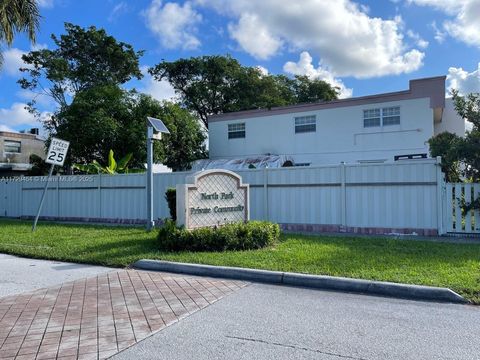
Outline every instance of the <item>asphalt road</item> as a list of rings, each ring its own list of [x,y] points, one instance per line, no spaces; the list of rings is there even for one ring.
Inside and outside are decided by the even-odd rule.
[[[46,287],[81,278],[93,276],[97,274],[113,270],[110,268],[53,261],[38,260],[23,258],[2,254],[0,254],[0,297]]]
[[[112,359],[275,359],[403,359],[480,359],[480,307],[412,301],[269,285],[253,284],[190,316],[117,355]]]
[[[187,317],[121,353],[114,356],[115,360],[128,359],[233,359],[338,359],[402,359],[457,359],[461,360],[480,359],[480,307],[404,300],[261,284],[252,284],[208,307]],[[27,291],[113,270],[108,268],[49,261],[26,259],[0,254],[0,296]]]

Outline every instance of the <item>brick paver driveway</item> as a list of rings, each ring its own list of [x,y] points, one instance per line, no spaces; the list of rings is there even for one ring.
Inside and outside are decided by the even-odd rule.
[[[195,312],[248,284],[243,282],[130,270],[121,270],[63,284],[58,286],[6,297],[0,299],[0,359],[104,359],[130,346],[186,316]]]

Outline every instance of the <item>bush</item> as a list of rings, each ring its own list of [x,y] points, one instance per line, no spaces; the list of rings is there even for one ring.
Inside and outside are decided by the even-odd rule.
[[[166,191],[165,196],[169,209],[171,219],[175,222],[176,220],[176,189],[174,188],[168,188]]]
[[[158,235],[159,247],[161,251],[214,251],[259,249],[273,244],[279,239],[280,231],[278,224],[262,221],[252,221],[245,223],[234,223],[212,228],[208,227],[190,230],[176,226],[174,221],[170,220],[166,220]]]

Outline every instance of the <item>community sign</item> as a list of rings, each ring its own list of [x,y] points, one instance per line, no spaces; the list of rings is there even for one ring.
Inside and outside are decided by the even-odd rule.
[[[229,223],[238,222],[244,222],[249,220],[249,184],[243,184],[240,176],[234,172],[226,170],[213,169],[196,173],[186,179],[187,184],[177,185],[176,190],[177,220],[177,225],[183,225],[188,229],[218,226]]]

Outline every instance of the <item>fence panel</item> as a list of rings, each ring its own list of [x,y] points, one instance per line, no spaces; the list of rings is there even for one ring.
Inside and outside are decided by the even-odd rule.
[[[189,172],[175,172],[177,173],[172,173],[154,174],[153,184],[154,190],[154,218],[160,219],[161,218],[166,218],[170,217],[169,211],[167,203],[165,199],[165,193],[168,188],[176,188],[176,185],[181,184],[185,184],[185,178],[189,175],[193,173]]]
[[[480,209],[472,209],[468,211],[464,211],[463,204],[469,204],[480,199],[480,183],[446,183],[446,206],[447,210],[446,219],[447,223],[446,226],[447,232],[456,233],[463,233],[467,234],[480,233]]]
[[[273,169],[269,172],[268,187],[268,200],[269,218],[273,221],[281,223],[302,224],[313,224],[336,225],[341,224],[341,191],[340,166],[332,166],[330,167],[296,168],[278,169]]]
[[[121,174],[123,175],[111,176],[102,175],[100,184],[101,192],[101,218],[116,219],[120,220],[125,219],[140,221],[146,218],[146,189],[145,191],[146,177],[142,174]]]
[[[21,198],[22,194],[21,187],[22,186],[21,182],[5,181],[0,181],[0,216],[11,217],[17,217],[21,216],[22,212],[21,203]]]
[[[22,216],[35,216],[37,212],[41,197],[44,190],[47,177],[32,177],[30,178],[25,178],[22,184],[21,190],[22,192]],[[49,217],[55,217],[59,216],[58,207],[58,181],[55,176],[49,183],[42,209],[42,216]]]
[[[426,232],[442,231],[443,218],[451,220],[460,213],[453,208],[446,216],[442,208],[451,208],[441,200],[443,183],[439,174],[438,160],[431,159],[418,161],[409,161],[385,164],[348,164],[314,167],[241,170],[237,172],[250,187],[250,219],[269,220],[290,226],[294,229],[344,231],[359,228],[376,228],[380,231],[396,231],[400,229],[407,233],[412,233],[419,229]],[[126,174],[113,176],[105,175],[53,177],[44,205],[42,216],[83,220],[128,221],[143,222],[146,217],[146,174]],[[0,216],[35,216],[44,184],[44,178],[32,178],[16,183],[0,182]],[[164,196],[167,188],[186,183],[184,178],[192,172],[179,172],[163,174],[154,174],[154,219],[169,217],[169,211]],[[479,226],[478,213],[472,214],[470,219],[463,223]],[[458,190],[446,187],[446,202],[456,194]],[[448,231],[452,231],[454,221],[446,226]],[[457,223],[462,223],[461,216]]]
[[[61,177],[55,177],[53,182],[58,182],[58,216],[66,218],[83,218],[87,213],[89,218],[102,218],[100,210],[100,203],[101,199],[100,192],[100,176],[87,176],[83,177],[75,176],[63,176]]]
[[[268,206],[267,189],[266,184],[268,183],[269,171],[268,169],[253,169],[249,170],[244,170],[236,171],[242,178],[243,183],[249,184],[250,192],[250,218],[253,220],[265,220],[269,219],[268,212]]]
[[[361,227],[408,228],[417,228],[436,229],[438,225],[436,209],[441,207],[441,200],[437,198],[437,189],[436,166],[423,163],[404,162],[391,164],[346,165],[346,193],[348,226]]]

